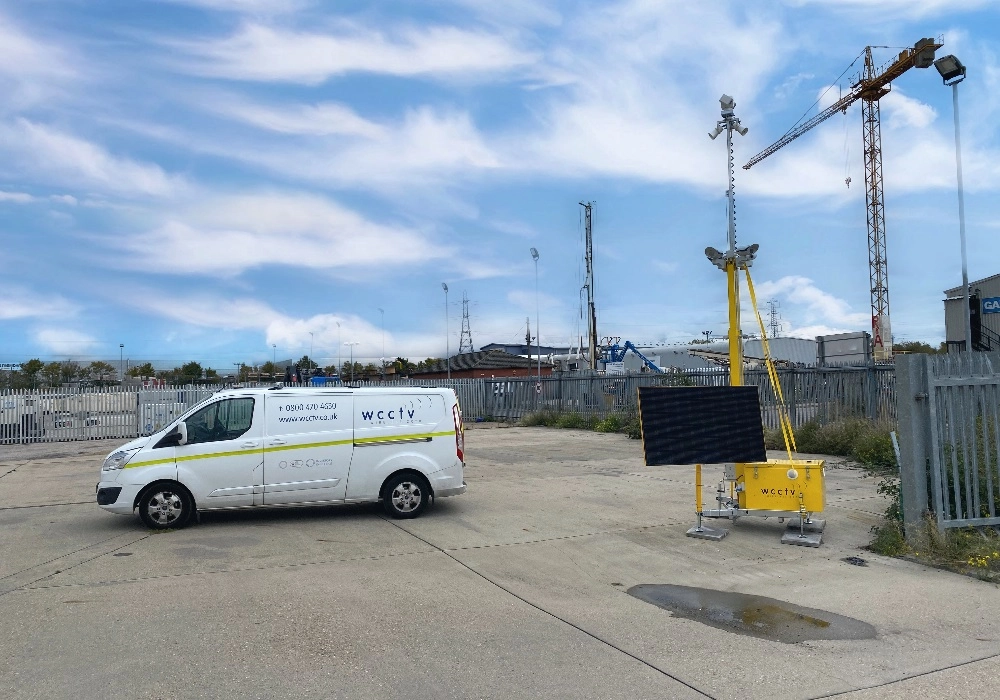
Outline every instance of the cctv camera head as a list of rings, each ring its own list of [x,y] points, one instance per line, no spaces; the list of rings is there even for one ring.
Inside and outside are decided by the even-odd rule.
[[[724,94],[720,99],[720,104],[723,111],[734,111],[736,104],[734,98],[728,95]]]

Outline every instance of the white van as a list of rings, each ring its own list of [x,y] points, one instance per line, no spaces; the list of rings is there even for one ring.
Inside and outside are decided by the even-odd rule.
[[[454,390],[433,388],[273,388],[223,390],[202,402],[153,435],[133,440],[111,453],[103,463],[96,502],[107,511],[131,515],[137,508],[144,523],[152,529],[175,528],[189,524],[196,511],[263,506],[382,502],[387,513],[394,518],[418,517],[431,499],[464,494],[464,435],[460,408]]]

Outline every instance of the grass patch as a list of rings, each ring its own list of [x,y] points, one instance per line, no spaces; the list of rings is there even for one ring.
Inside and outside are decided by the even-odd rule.
[[[549,427],[592,430],[597,432],[626,434],[630,439],[641,439],[641,428],[637,413],[611,413],[603,418],[574,412],[559,413],[546,411],[541,411],[525,415],[518,424],[525,427],[543,426]]]

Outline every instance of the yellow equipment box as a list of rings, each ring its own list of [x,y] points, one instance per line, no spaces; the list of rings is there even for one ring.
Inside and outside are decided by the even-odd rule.
[[[805,510],[810,513],[822,512],[825,505],[824,460],[781,460],[773,459],[766,462],[735,464],[735,470],[739,509],[751,510],[800,511],[799,493],[803,494]]]

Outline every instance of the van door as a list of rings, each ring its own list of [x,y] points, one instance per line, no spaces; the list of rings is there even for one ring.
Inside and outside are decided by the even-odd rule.
[[[178,480],[190,489],[199,508],[222,508],[254,505],[255,486],[259,492],[262,481],[264,411],[262,398],[244,397],[230,397],[210,403],[194,413],[185,420],[187,428],[187,443],[174,448]]]
[[[349,394],[338,395],[269,393],[266,397],[266,431],[264,461],[264,505],[344,500],[353,451],[353,397]]]

